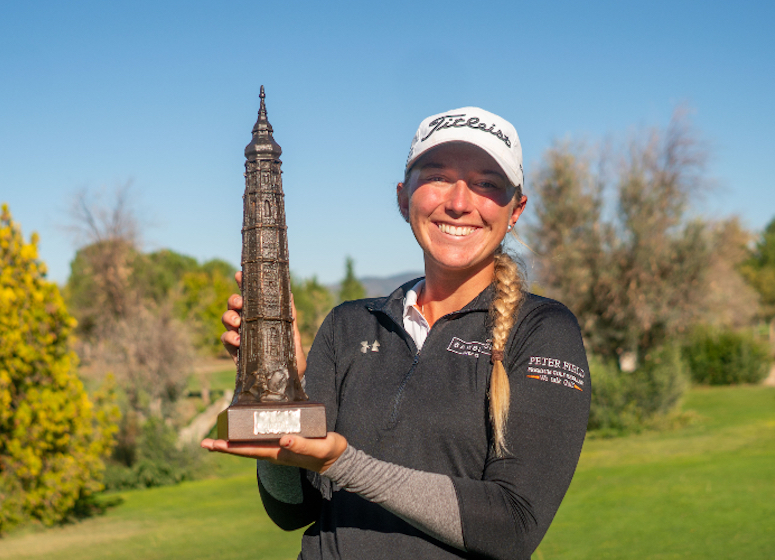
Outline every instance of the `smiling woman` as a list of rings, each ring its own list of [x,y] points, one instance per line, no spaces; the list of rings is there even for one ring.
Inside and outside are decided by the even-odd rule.
[[[309,397],[326,405],[328,436],[321,440],[284,435],[274,447],[204,440],[204,448],[258,459],[259,488],[265,509],[276,523],[287,530],[313,523],[303,537],[300,559],[398,558],[417,559],[480,558],[529,559],[548,528],[573,477],[585,434],[591,391],[584,348],[576,319],[561,303],[526,293],[519,266],[501,249],[501,243],[525,209],[521,146],[515,128],[506,120],[473,106],[425,118],[417,131],[397,194],[400,212],[409,223],[425,257],[425,277],[408,282],[387,297],[346,302],[333,310],[323,323],[308,356],[306,374],[302,355],[298,363]],[[228,330],[221,338],[233,356],[238,351],[241,298],[233,296],[223,321]]]
[[[399,184],[397,190],[400,210],[405,219],[410,223],[414,234],[424,252],[426,278],[437,275],[441,281],[449,278],[452,271],[473,277],[483,273],[484,286],[492,280],[491,267],[496,249],[524,209],[526,198],[521,193],[521,187],[512,186],[493,158],[481,148],[460,142],[439,145],[423,155],[412,167],[405,182]]]

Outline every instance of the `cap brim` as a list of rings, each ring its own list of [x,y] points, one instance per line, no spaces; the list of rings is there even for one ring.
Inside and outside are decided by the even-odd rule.
[[[521,180],[519,176],[514,173],[509,171],[507,166],[502,158],[497,154],[478,144],[464,140],[456,139],[445,140],[426,146],[424,150],[408,161],[405,168],[408,171],[421,157],[438,147],[447,144],[456,143],[467,144],[478,148],[486,153],[495,160],[506,177],[510,182],[512,186],[521,186]]]

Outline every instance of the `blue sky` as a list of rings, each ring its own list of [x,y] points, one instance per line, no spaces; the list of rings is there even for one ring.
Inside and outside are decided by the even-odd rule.
[[[69,222],[67,209],[76,191],[108,189],[130,182],[136,209],[147,225],[142,234],[146,251],[166,247],[202,260],[218,257],[239,265],[243,155],[258,108],[260,84],[265,84],[269,117],[282,150],[291,268],[300,277],[316,275],[326,283],[342,277],[345,255],[354,257],[358,275],[385,275],[422,268],[422,256],[408,228],[396,211],[394,195],[413,133],[424,116],[462,106],[479,105],[514,122],[523,144],[528,181],[542,154],[556,139],[623,139],[642,127],[666,125],[674,109],[683,102],[693,108],[693,122],[713,149],[708,174],[717,187],[696,209],[709,217],[740,216],[748,227],[761,230],[775,215],[775,191],[770,164],[775,147],[775,2],[388,2],[156,2],[5,2],[0,9],[0,201],[7,202],[27,237],[33,230],[41,234],[40,251],[54,281],[65,282],[76,245],[64,228]]]

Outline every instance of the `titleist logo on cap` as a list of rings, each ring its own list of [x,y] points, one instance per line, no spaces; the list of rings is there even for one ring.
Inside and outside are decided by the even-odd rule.
[[[484,132],[490,133],[505,143],[507,147],[511,148],[511,142],[508,136],[504,134],[499,128],[496,132],[494,123],[488,125],[477,117],[471,117],[467,119],[465,114],[451,114],[440,116],[427,124],[432,129],[419,141],[424,141],[437,131],[449,128],[459,128],[466,127]]]

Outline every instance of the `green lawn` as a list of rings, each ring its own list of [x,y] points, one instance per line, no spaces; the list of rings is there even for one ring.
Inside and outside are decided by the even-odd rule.
[[[762,387],[694,388],[688,395],[684,409],[695,411],[696,420],[678,430],[612,439],[592,439],[586,443],[578,472],[552,527],[534,558],[538,560],[563,559],[775,559],[775,423],[775,389]],[[285,533],[273,526],[263,513],[255,487],[252,462],[222,456],[212,457],[220,467],[215,478],[165,488],[119,493],[125,502],[105,515],[69,526],[39,531],[25,529],[0,540],[0,559],[189,559],[253,559],[296,558],[301,532]]]
[[[0,559],[138,560],[195,559],[201,560],[262,559],[293,559],[298,553],[301,532],[285,533],[272,524],[263,512],[256,487],[254,462],[218,455],[220,478],[183,483],[177,486],[118,493],[125,501],[105,515],[68,526],[40,531],[25,530],[0,540]]]
[[[771,526],[775,517],[775,389],[762,387],[734,387],[730,388],[696,388],[689,393],[683,409],[696,411],[698,418],[688,427],[665,433],[651,433],[610,440],[590,440],[586,443],[577,473],[565,501],[541,546],[534,557],[538,559],[709,559],[775,559],[775,532]]]

